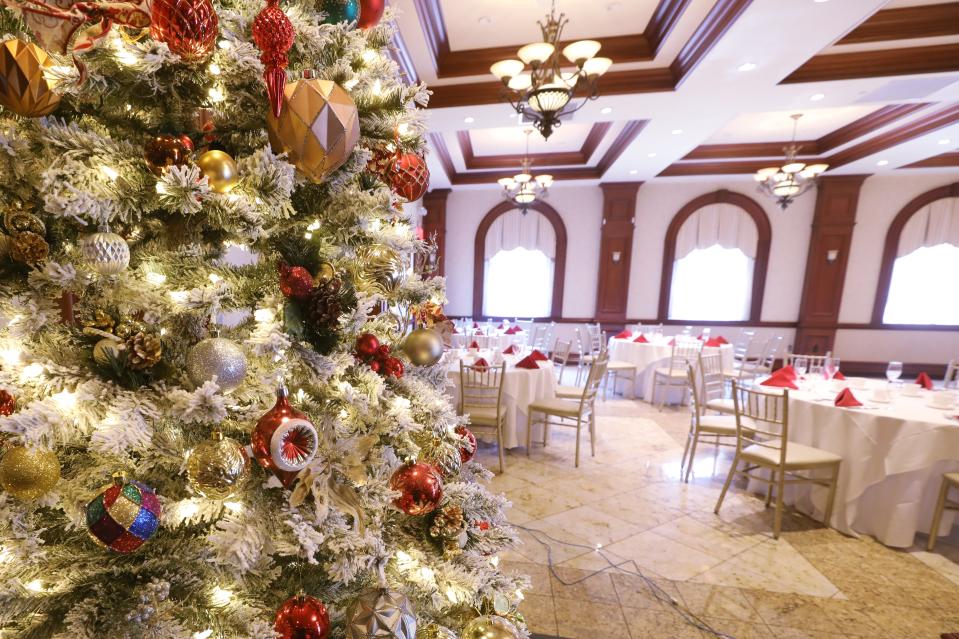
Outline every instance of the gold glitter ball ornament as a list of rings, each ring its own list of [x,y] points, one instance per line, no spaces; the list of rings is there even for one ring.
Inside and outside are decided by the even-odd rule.
[[[334,279],[337,275],[335,269],[331,263],[327,262],[322,262],[319,267],[318,271],[314,278],[317,284],[324,284]]]
[[[34,44],[18,39],[11,39],[0,44],[0,104],[18,115],[29,117],[41,117],[49,114],[57,108],[60,98],[53,90],[54,82],[46,77],[45,70],[53,65],[53,61],[43,49]]]
[[[6,492],[21,500],[31,500],[43,496],[56,485],[60,477],[60,465],[56,452],[39,449],[22,447],[14,447],[7,450],[0,462],[0,484]]]
[[[22,262],[26,264],[34,264],[45,261],[49,252],[49,245],[43,237],[35,233],[27,231],[15,235],[12,239],[10,249],[10,256],[16,261]]]
[[[311,72],[304,72],[304,78],[285,85],[282,100],[282,108],[278,119],[270,110],[267,115],[267,129],[272,148],[277,153],[286,153],[291,163],[302,173],[315,182],[322,182],[325,177],[345,163],[359,140],[360,126],[357,108],[349,93],[333,81],[316,79]]]
[[[432,366],[438,363],[444,354],[444,346],[440,336],[435,330],[424,328],[418,328],[409,334],[403,344],[403,350],[413,364],[419,366]]]
[[[235,187],[238,181],[238,168],[233,158],[228,154],[219,150],[210,150],[200,155],[196,160],[196,164],[207,178],[211,189],[217,193],[228,193]]]
[[[187,477],[190,484],[201,496],[212,499],[225,499],[233,495],[246,482],[250,474],[250,462],[243,446],[235,440],[224,436],[221,431],[214,431],[210,439],[199,444],[190,452],[187,465]]]
[[[216,337],[204,339],[194,346],[188,354],[186,364],[187,372],[190,378],[197,387],[216,377],[216,384],[225,391],[232,390],[240,386],[246,376],[247,368],[247,359],[242,349],[235,343],[228,339]]]
[[[117,360],[120,356],[121,352],[126,348],[124,343],[110,338],[103,338],[96,343],[93,348],[93,358],[96,363],[102,366],[109,366],[112,360]]]
[[[418,630],[416,635],[416,639],[457,639],[455,632],[443,626],[434,623],[423,627]]]
[[[346,620],[347,624],[346,631],[347,639],[416,639],[416,618],[409,600],[403,594],[383,588],[376,588],[360,594],[347,611]]]
[[[476,617],[468,623],[464,628],[461,634],[461,639],[521,639],[520,631],[509,621],[501,617],[492,615]]]

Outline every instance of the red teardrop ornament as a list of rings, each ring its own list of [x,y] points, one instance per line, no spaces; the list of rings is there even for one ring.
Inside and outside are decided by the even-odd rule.
[[[261,61],[265,66],[264,75],[269,101],[274,117],[278,118],[282,112],[283,93],[286,82],[287,55],[293,44],[295,37],[293,24],[279,6],[279,0],[267,0],[267,6],[258,13],[253,22],[252,29],[253,40],[261,52]]]
[[[260,418],[252,434],[251,443],[254,455],[262,467],[273,472],[285,487],[290,487],[298,475],[312,460],[316,454],[318,446],[318,436],[316,428],[305,414],[295,409],[289,402],[286,387],[280,387],[277,391],[276,405]]]
[[[385,6],[385,0],[360,0],[360,5],[361,9],[358,23],[358,27],[362,29],[370,29],[378,24],[384,12]]]
[[[155,40],[166,43],[171,51],[190,63],[205,59],[213,51],[218,31],[218,19],[211,0],[153,0],[151,12],[151,35]]]

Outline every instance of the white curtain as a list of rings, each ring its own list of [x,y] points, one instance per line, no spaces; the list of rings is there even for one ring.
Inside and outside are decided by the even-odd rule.
[[[739,248],[748,258],[755,259],[758,245],[758,231],[755,223],[748,213],[737,206],[721,203],[701,208],[686,220],[678,233],[675,259],[680,260],[696,249],[705,249],[717,244],[724,248]]]
[[[922,247],[930,247],[942,244],[950,244],[954,246],[959,246],[959,198],[944,198],[935,201],[915,213],[904,226],[901,234],[898,248],[897,257],[901,257],[909,254]]]
[[[494,221],[486,235],[485,254],[485,261],[489,260],[500,251],[508,251],[520,247],[530,250],[539,250],[551,260],[555,259],[556,251],[556,236],[552,225],[546,217],[531,209],[525,216],[516,208],[500,216]]]

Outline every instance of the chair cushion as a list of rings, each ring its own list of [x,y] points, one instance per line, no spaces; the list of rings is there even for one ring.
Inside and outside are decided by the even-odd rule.
[[[832,464],[841,462],[842,458],[834,453],[792,442],[787,443],[786,462],[786,468],[798,468]],[[761,462],[765,465],[778,466],[780,461],[780,453],[779,449],[769,448],[755,444],[744,448],[742,452],[743,457]],[[773,446],[780,446],[779,440],[772,440],[768,443]]]
[[[607,371],[636,371],[637,368],[636,365],[629,362],[624,361],[610,360],[607,365]]]
[[[699,432],[736,436],[736,423],[735,416],[727,416],[705,415],[700,417],[699,422]]]
[[[484,426],[497,426],[497,420],[496,411],[495,407],[483,408],[485,407],[474,407],[466,409],[465,413],[469,415],[471,423],[474,424]]]
[[[687,375],[686,371],[682,369],[673,369],[671,375],[669,367],[660,367],[655,369],[655,374],[661,376],[670,377],[673,379],[686,379]]]
[[[717,398],[707,401],[706,406],[707,409],[729,414],[734,414],[734,404],[733,399]]]
[[[575,417],[579,415],[580,407],[580,402],[575,402],[559,398],[544,398],[529,405],[527,413],[529,414],[535,411],[555,415],[570,417]]]
[[[561,385],[557,386],[555,396],[563,398],[573,398],[578,399],[582,397],[584,391],[583,387]]]

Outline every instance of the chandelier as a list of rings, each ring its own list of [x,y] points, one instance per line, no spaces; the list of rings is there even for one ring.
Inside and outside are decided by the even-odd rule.
[[[803,114],[795,114],[790,117],[794,120],[792,140],[790,144],[784,147],[785,161],[781,167],[770,167],[761,169],[753,176],[758,184],[759,191],[775,199],[778,205],[784,210],[797,198],[817,184],[819,175],[828,169],[828,165],[823,163],[807,165],[796,158],[802,145],[796,145],[796,134],[799,120]]]
[[[560,124],[560,116],[577,111],[588,101],[598,98],[598,78],[610,68],[612,59],[596,56],[602,46],[598,41],[581,39],[562,48],[562,55],[577,68],[573,71],[563,71],[558,53],[562,31],[568,21],[562,13],[556,18],[554,1],[545,23],[539,22],[543,41],[525,45],[517,51],[519,59],[502,60],[492,65],[490,70],[504,85],[504,97],[519,115],[529,120],[546,140]],[[575,91],[582,87],[582,102],[571,104]]]
[[[529,157],[529,139],[532,129],[527,129],[526,134],[526,153],[522,162],[522,172],[512,177],[503,178],[497,181],[503,188],[503,198],[513,203],[525,215],[528,211],[530,205],[538,198],[547,198],[549,189],[553,182],[552,176],[547,174],[535,176],[531,174],[532,161]]]

